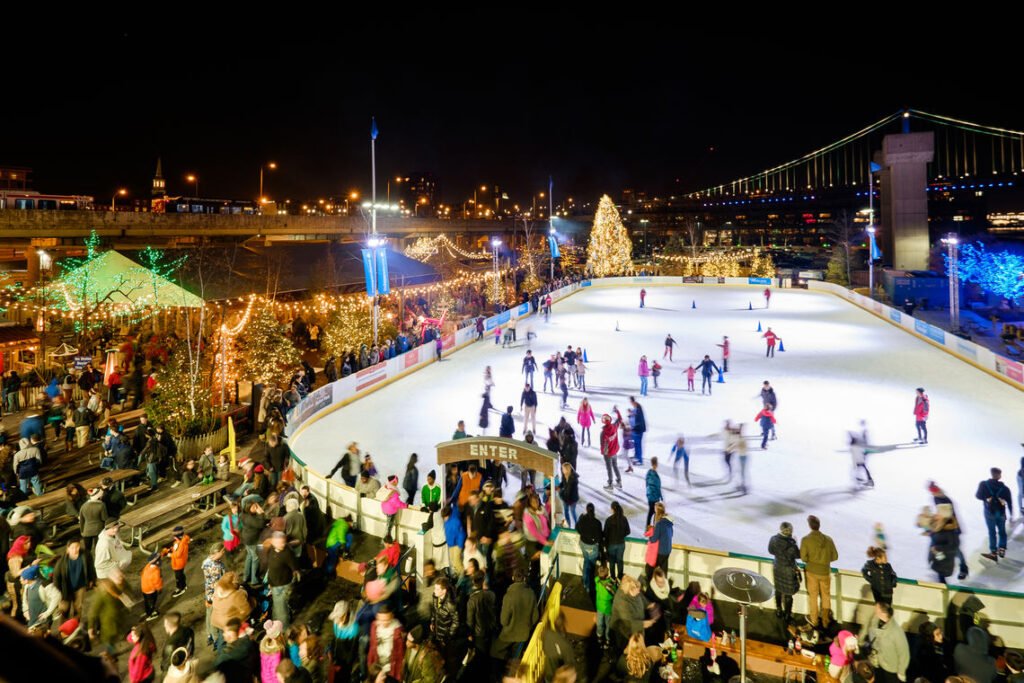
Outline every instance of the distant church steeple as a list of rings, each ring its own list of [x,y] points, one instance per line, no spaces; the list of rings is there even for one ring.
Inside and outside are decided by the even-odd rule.
[[[158,157],[155,174],[152,183],[152,188],[151,193],[154,198],[162,198],[166,196],[166,182],[162,175],[162,165],[161,158]]]

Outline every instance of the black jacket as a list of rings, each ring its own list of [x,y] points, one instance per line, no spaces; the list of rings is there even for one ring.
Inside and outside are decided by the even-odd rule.
[[[467,627],[474,640],[474,646],[479,650],[489,650],[490,643],[498,629],[498,621],[497,604],[495,595],[491,590],[478,589],[473,591],[467,600],[466,613]]]
[[[897,576],[891,565],[887,562],[883,564],[878,564],[873,559],[869,559],[862,568],[862,575],[875,593],[881,596],[892,596],[897,582]]]
[[[581,543],[592,545],[601,545],[603,538],[602,527],[600,521],[593,515],[585,514],[579,517],[576,528],[579,534]]]
[[[1013,509],[1011,492],[1007,486],[1003,483],[994,479],[991,479],[980,482],[976,494],[976,498],[985,502],[985,512],[995,512],[1000,511],[1009,516],[1012,514]]]
[[[505,413],[502,416],[499,432],[499,436],[504,437],[511,437],[515,432],[515,424],[512,415]]]
[[[52,582],[59,590],[64,600],[70,602],[74,601],[74,590],[70,582],[66,552],[61,555],[56,564],[52,576]],[[83,562],[84,578],[87,586],[96,582],[94,560],[83,544],[80,544],[80,550],[79,559]]]
[[[449,642],[457,635],[459,627],[459,617],[457,605],[447,594],[443,600],[435,596],[432,603],[431,618],[434,639],[441,644],[445,644]]]
[[[642,408],[639,404],[635,404],[634,409],[633,432],[637,434],[641,434],[645,432],[647,428],[644,412]]]
[[[240,535],[243,544],[248,545],[258,545],[260,535],[265,525],[265,520],[263,516],[246,511],[242,511],[239,515],[239,521],[241,526]]]
[[[537,407],[538,401],[536,391],[531,388],[530,390],[524,390],[521,395],[521,408],[525,406],[530,407]]]
[[[613,515],[607,518],[604,525],[604,538],[606,547],[612,545],[624,544],[626,538],[630,532],[630,528],[628,520],[624,515],[620,517]]]

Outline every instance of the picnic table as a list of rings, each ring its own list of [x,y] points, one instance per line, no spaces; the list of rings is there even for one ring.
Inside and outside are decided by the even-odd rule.
[[[103,472],[78,482],[86,490],[99,487],[103,479],[109,477],[120,489],[124,491],[125,482],[143,474],[139,470],[129,469],[119,469]],[[29,499],[26,503],[34,509],[40,511],[63,503],[66,499],[65,488],[61,487]]]
[[[782,678],[786,681],[803,681],[806,673],[814,673],[819,683],[839,683],[829,675],[823,663],[821,655],[808,656],[802,653],[788,654],[786,648],[774,644],[752,639],[748,636],[746,647],[748,671],[752,671]],[[699,659],[710,645],[695,639],[686,634],[685,627],[681,625],[673,625],[673,629],[678,633],[682,651],[675,665],[676,672],[682,676],[682,658]],[[739,664],[740,660],[740,643],[738,638],[725,646],[717,637],[713,646],[720,652],[729,653]]]
[[[200,505],[206,508],[216,507],[214,500],[217,495],[233,485],[228,481],[218,481],[209,485],[198,485],[178,491],[159,501],[130,510],[121,515],[120,521],[131,533],[129,540],[124,544],[128,547],[137,542],[140,549],[145,550],[142,544],[142,537],[157,519],[176,513],[179,518]]]

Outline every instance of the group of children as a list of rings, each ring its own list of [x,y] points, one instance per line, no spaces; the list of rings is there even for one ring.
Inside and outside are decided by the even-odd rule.
[[[145,607],[144,616],[147,621],[155,620],[160,617],[157,607],[160,592],[163,588],[163,580],[161,566],[162,559],[166,556],[170,556],[170,562],[175,578],[175,590],[172,594],[172,599],[183,595],[186,589],[186,581],[185,570],[188,560],[190,536],[186,534],[183,527],[179,525],[174,528],[172,542],[167,546],[151,554],[141,573],[141,590]]]

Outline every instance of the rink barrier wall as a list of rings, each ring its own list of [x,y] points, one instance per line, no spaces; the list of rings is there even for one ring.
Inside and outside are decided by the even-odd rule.
[[[895,617],[905,630],[915,634],[925,620],[937,621],[944,626],[951,604],[959,607],[971,594],[977,597],[986,605],[980,615],[992,635],[999,635],[1008,647],[1024,647],[1024,595],[988,589],[952,586],[899,578],[893,605]],[[717,570],[727,567],[751,570],[773,581],[773,558],[673,544],[668,564],[670,577],[676,586],[685,587],[692,581],[698,581],[706,590],[712,587],[712,577]],[[859,572],[832,568],[831,574],[832,611],[838,621],[858,623],[864,628],[873,615],[874,603],[869,586]],[[582,554],[577,531],[560,527],[549,552],[548,564],[556,563],[561,572],[582,575]],[[636,576],[645,573],[646,538],[628,537],[624,559],[626,573]],[[794,612],[804,614],[808,613],[808,597],[802,581],[800,592],[794,598]],[[763,604],[764,609],[774,610],[774,598]],[[733,602],[722,594],[716,593],[715,600]]]
[[[941,349],[958,359],[1020,390],[1024,390],[1024,364],[1001,355],[988,348],[957,336],[941,328],[922,320],[916,319],[902,311],[835,284],[821,281],[808,281],[808,290],[827,292],[835,295],[936,347]]]

